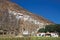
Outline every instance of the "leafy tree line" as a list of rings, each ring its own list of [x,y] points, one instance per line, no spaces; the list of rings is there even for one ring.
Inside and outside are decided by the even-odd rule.
[[[45,28],[39,29],[38,32],[55,32],[59,33],[60,36],[60,24],[56,24],[54,25],[46,25]]]

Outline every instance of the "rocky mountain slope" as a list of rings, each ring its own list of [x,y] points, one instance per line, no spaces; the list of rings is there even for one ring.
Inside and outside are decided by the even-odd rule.
[[[13,3],[8,0],[0,0],[0,32],[2,29],[2,34],[6,33],[4,34],[8,35],[6,34],[12,35],[16,35],[29,34],[36,33],[40,28],[44,28],[46,25],[55,24],[53,22],[49,21],[46,19],[40,16],[38,16],[24,9],[20,6],[16,5],[18,4]]]

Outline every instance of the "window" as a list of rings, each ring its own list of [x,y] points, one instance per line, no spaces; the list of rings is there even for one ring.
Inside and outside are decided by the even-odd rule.
[[[38,35],[41,36],[41,34]]]
[[[3,35],[3,32],[0,32],[0,35]]]
[[[25,28],[23,28],[23,31],[25,31]]]

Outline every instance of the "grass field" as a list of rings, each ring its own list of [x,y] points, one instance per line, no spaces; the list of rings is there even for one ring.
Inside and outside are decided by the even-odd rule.
[[[60,40],[60,37],[56,38],[52,37],[22,37],[20,38],[0,38],[0,40]]]

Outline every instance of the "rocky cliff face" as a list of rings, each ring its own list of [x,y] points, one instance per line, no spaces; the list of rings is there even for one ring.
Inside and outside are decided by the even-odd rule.
[[[2,29],[2,32],[4,32],[6,34],[13,35],[11,34],[17,35],[22,34],[20,35],[25,34],[29,34],[36,33],[40,28],[44,28],[46,26],[44,25],[49,25],[54,23],[52,22],[51,22],[44,18],[40,16],[38,16],[34,14],[33,14],[30,12],[24,9],[16,4],[11,2],[8,0],[0,0],[0,32]],[[3,34],[4,33],[2,33],[2,34]]]

